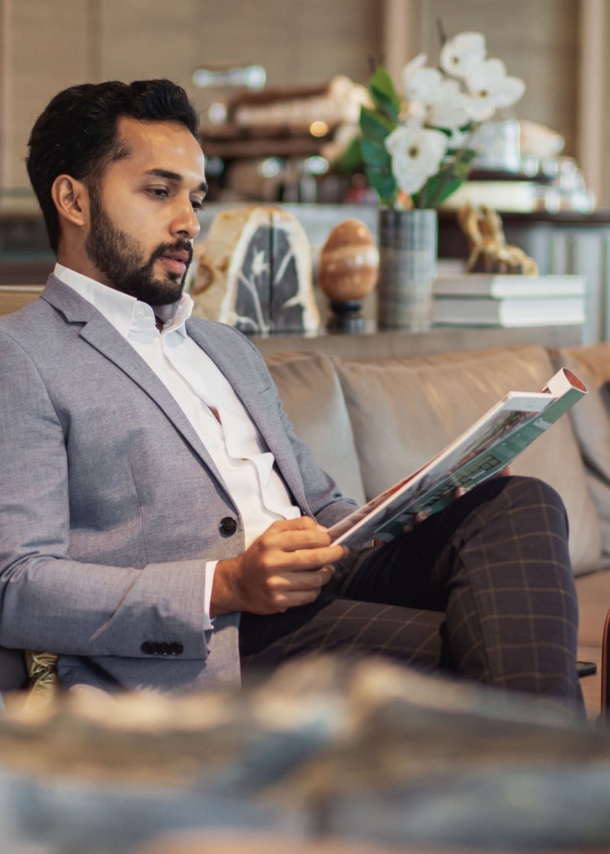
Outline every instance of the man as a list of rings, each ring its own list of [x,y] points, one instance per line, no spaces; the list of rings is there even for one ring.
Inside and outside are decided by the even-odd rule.
[[[241,667],[273,666],[293,655],[321,649],[383,654],[424,669],[447,668],[479,681],[581,703],[575,660],[577,605],[568,556],[565,514],[556,493],[534,479],[500,478],[481,486],[386,546],[348,555],[331,543],[326,528],[355,508],[317,466],[288,423],[260,354],[240,333],[223,325],[189,318],[192,302],[182,289],[206,189],[203,155],[196,137],[198,119],[183,90],[166,80],[75,86],[58,94],[38,119],[31,134],[27,165],[58,263],[41,298],[15,314],[0,319],[0,591],[0,644],[59,653],[58,672],[63,686],[190,691],[219,680],[238,680]]]

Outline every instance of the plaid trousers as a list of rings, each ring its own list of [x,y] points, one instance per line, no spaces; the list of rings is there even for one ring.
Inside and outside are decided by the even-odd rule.
[[[314,603],[269,616],[242,614],[240,629],[240,650],[244,675],[256,668],[271,668],[295,656],[313,652],[337,652],[384,655],[424,671],[447,670],[490,685],[563,699],[583,705],[576,667],[578,605],[568,550],[568,524],[562,500],[550,486],[533,478],[505,477],[487,481],[386,545],[363,552],[345,573],[326,587]]]

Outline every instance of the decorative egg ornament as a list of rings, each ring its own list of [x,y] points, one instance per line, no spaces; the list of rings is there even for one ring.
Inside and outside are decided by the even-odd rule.
[[[332,302],[359,301],[369,294],[377,282],[379,262],[379,252],[370,229],[361,221],[356,219],[346,219],[331,230],[321,251],[319,260],[318,279],[320,287]]]
[[[360,314],[361,302],[371,291],[377,282],[379,265],[379,252],[372,234],[368,227],[358,219],[347,219],[336,226],[330,232],[320,254],[318,272],[318,283],[330,301],[332,314],[327,324],[330,330],[345,332],[362,332],[365,328],[365,322]]]

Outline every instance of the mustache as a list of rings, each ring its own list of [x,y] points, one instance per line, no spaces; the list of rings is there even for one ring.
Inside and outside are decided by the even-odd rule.
[[[187,268],[191,264],[193,255],[193,247],[189,240],[178,240],[174,242],[162,244],[157,247],[150,256],[149,265],[153,264],[155,260],[168,253],[179,251],[188,253],[188,259],[186,263]]]

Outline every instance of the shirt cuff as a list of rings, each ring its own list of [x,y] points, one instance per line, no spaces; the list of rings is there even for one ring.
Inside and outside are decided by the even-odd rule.
[[[204,572],[204,614],[203,625],[204,631],[209,631],[213,630],[213,621],[210,616],[211,598],[214,576],[218,561],[206,561]]]

